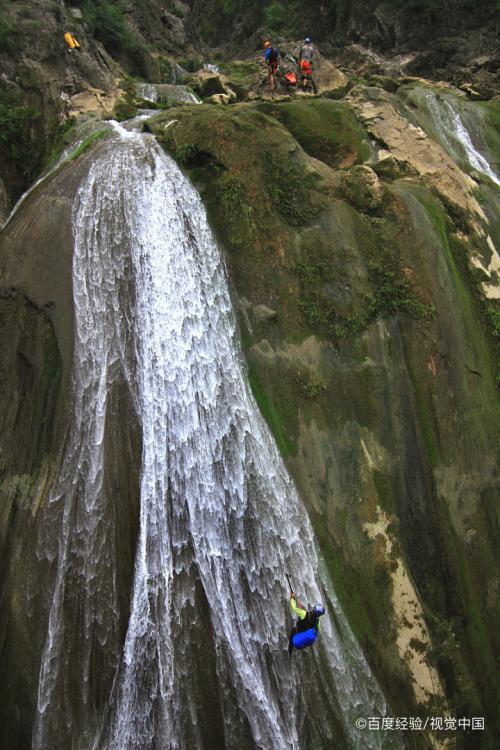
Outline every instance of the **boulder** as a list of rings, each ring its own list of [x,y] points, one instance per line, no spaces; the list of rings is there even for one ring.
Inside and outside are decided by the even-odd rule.
[[[467,83],[463,83],[463,84],[459,86],[459,89],[465,93],[469,99],[473,101],[477,101],[486,100],[491,97],[482,93],[474,88],[471,84]]]
[[[389,150],[381,149],[376,155],[374,162],[370,164],[370,165],[377,175],[388,178],[396,179],[408,174],[408,169],[406,165],[399,162]]]
[[[186,33],[183,20],[176,15],[163,11],[161,17],[161,21],[168,30],[173,43],[181,47],[186,43]]]
[[[377,75],[372,75],[369,80],[370,85],[378,86],[390,93],[396,92],[399,87],[399,83],[395,80],[387,76]]]
[[[190,83],[191,86],[196,93],[203,98],[211,96],[215,94],[226,94],[226,82],[221,74],[206,69],[202,69],[192,75]]]
[[[375,171],[371,168],[365,165],[357,165],[342,175],[341,180],[341,188],[348,201],[358,209],[370,211],[376,209],[381,206],[384,194],[384,189]]]
[[[265,305],[258,305],[254,307],[252,312],[254,321],[258,324],[263,323],[270,321],[276,320],[277,316],[276,311],[270,308]]]
[[[226,105],[230,103],[231,99],[229,95],[225,93],[218,93],[208,97],[204,101],[207,103],[222,105]]]
[[[343,97],[347,92],[349,88],[349,78],[329,60],[324,59],[320,59],[314,72],[314,78],[319,94],[329,98],[338,99]]]
[[[226,77],[222,74],[211,71],[204,68],[193,74],[190,80],[190,86],[202,99],[220,104],[221,103],[227,104],[237,100],[237,95],[230,86]]]
[[[99,119],[103,118],[110,117],[116,104],[121,98],[121,93],[119,89],[111,90],[107,92],[90,87],[85,90],[81,91],[70,97],[69,105],[65,102],[64,109],[66,116],[75,117],[83,114],[93,116]]]

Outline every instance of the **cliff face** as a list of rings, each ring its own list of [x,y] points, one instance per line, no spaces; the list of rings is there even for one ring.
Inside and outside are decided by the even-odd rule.
[[[211,105],[173,107],[149,120],[146,126],[183,167],[201,193],[226,258],[252,389],[312,518],[321,550],[348,618],[390,702],[393,715],[486,716],[486,733],[457,733],[456,748],[494,747],[497,717],[496,666],[500,606],[498,497],[500,493],[499,314],[500,231],[498,102],[472,102],[455,89],[416,81],[380,79],[352,87],[342,100],[300,98],[270,101],[262,92],[263,71],[253,63],[225,65],[229,83],[243,100],[226,107]],[[73,334],[71,209],[77,187],[96,151],[84,150],[33,190],[0,235],[0,348],[4,388],[0,396],[0,562],[1,744],[8,748],[28,748],[50,597],[51,564],[39,560],[36,546],[41,516],[68,431]],[[43,113],[29,136],[36,143],[60,109],[60,86],[70,97],[103,95],[91,112],[103,115],[103,100],[115,101],[121,68],[83,26],[75,28],[86,47],[79,56],[61,50],[61,4],[53,3],[53,14],[30,52],[12,53],[2,92],[22,88],[22,102]],[[125,593],[132,577],[137,528],[138,458],[141,450],[129,406],[117,390],[112,399],[112,418],[121,426],[108,452],[107,492],[119,501],[117,539],[122,627],[129,609]],[[130,14],[129,26],[156,45],[158,3],[144,3]],[[189,49],[190,21],[201,8],[197,3],[177,9],[186,22],[168,39],[161,54],[175,58],[177,49]],[[0,166],[10,196],[22,186],[18,162],[6,153]],[[411,741],[430,748],[430,736],[416,732]],[[342,82],[334,96],[342,96],[348,87]]]
[[[74,117],[84,115],[91,118],[111,117],[116,103],[123,94],[124,79],[130,74],[151,81],[163,80],[161,62],[164,55],[181,57],[192,52],[182,18],[168,12],[165,8],[173,9],[172,3],[148,2],[127,5],[111,2],[66,4],[60,0],[37,0],[33,2],[18,1],[0,4],[0,116],[3,130],[0,140],[0,219],[4,220],[13,202],[32,182],[59,146]],[[73,33],[81,48],[70,52],[63,36],[68,31]]]
[[[458,169],[443,149],[412,122],[415,114],[402,103],[420,92],[419,86],[401,89],[395,97],[374,88],[354,88],[345,103],[326,101],[237,105],[228,110],[204,107],[194,111],[176,110],[151,122],[151,130],[181,159],[204,194],[212,220],[228,253],[228,265],[240,306],[242,332],[253,390],[285,456],[315,522],[318,536],[342,602],[391,699],[400,712],[436,702],[460,714],[479,701],[493,718],[495,625],[499,605],[494,561],[499,549],[494,506],[499,491],[498,460],[499,409],[495,333],[484,316],[497,307],[498,287],[471,266],[471,258],[493,267],[486,211],[498,212],[498,193],[494,187],[481,207],[469,177]],[[367,131],[385,146],[372,147]],[[165,119],[176,124],[163,130]]]

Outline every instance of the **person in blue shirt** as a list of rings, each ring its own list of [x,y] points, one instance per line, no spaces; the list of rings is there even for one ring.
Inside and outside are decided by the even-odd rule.
[[[275,91],[276,87],[276,75],[280,54],[280,50],[268,41],[266,41],[264,46],[265,48],[265,61],[268,67],[269,80],[271,91]]]
[[[288,651],[291,658],[294,646],[293,641],[294,635],[308,630],[314,628],[319,632],[320,628],[320,623],[319,619],[325,612],[324,606],[320,604],[316,604],[313,608],[309,610],[299,601],[297,603],[295,593],[291,591],[290,598],[290,604],[292,611],[298,618],[295,625],[290,632]]]

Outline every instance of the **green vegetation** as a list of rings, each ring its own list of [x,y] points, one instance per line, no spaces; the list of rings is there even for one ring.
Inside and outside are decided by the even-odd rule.
[[[273,32],[279,32],[285,30],[289,24],[289,19],[290,21],[288,10],[282,3],[277,0],[273,0],[270,6],[265,10],[265,18],[266,26]]]
[[[198,149],[196,145],[192,143],[183,143],[177,147],[174,154],[176,161],[182,165],[189,166],[195,160],[199,153]]]
[[[119,121],[124,121],[132,118],[137,114],[136,97],[136,81],[132,76],[127,76],[119,82],[119,88],[124,91],[124,98],[118,100],[115,104],[113,111],[113,118]]]
[[[408,364],[408,370],[410,377],[412,383],[422,436],[426,449],[428,459],[433,467],[437,466],[440,460],[440,453],[434,426],[434,416],[431,410],[432,402],[425,391],[422,382],[412,368]]]
[[[307,398],[313,398],[321,393],[321,391],[326,390],[327,386],[323,380],[314,375],[310,375],[310,376],[300,381],[300,389],[301,395]]]
[[[185,70],[189,73],[193,73],[199,71],[203,66],[203,59],[198,57],[192,58],[185,58],[178,60],[178,64]]]
[[[123,3],[119,0],[101,0],[97,3],[85,0],[81,4],[84,18],[90,34],[103,44],[109,53],[114,57],[121,57],[131,64],[132,71],[140,75],[147,73],[147,49],[127,24],[125,19]]]
[[[341,550],[336,546],[328,531],[324,520],[320,516],[316,516],[311,519],[316,537],[340,603],[348,619],[355,636],[362,646],[366,648],[368,640],[373,642],[377,640],[377,631],[380,624],[373,615],[375,611],[387,612],[388,600],[383,604],[383,599],[366,576],[364,588],[363,582],[355,573],[351,566],[346,563],[341,554]],[[381,621],[387,620],[386,615]]]
[[[472,306],[475,306],[479,319],[483,320],[483,325],[490,337],[490,343],[492,348],[493,360],[497,362],[495,378],[497,385],[500,386],[500,300],[486,300],[481,284],[483,277],[472,265],[470,261],[470,250],[453,233],[457,226],[468,232],[464,217],[459,215],[456,208],[447,205],[448,213],[445,212],[440,202],[436,199],[431,200],[420,194],[419,199],[431,219],[449,259],[452,274],[455,281],[456,290],[464,311],[468,310],[471,319],[475,318]]]
[[[33,107],[22,105],[22,95],[4,88],[0,88],[0,143],[7,159],[11,161],[27,181],[32,180],[36,175],[40,162],[40,154],[36,144],[35,131],[34,129],[40,117],[40,113]]]
[[[16,47],[16,29],[3,14],[1,4],[0,6],[0,53],[9,53],[14,51]]]
[[[174,79],[172,67],[170,60],[162,56],[158,56],[157,59],[160,75],[160,83],[172,83]]]
[[[257,63],[251,62],[243,62],[236,61],[227,63],[220,63],[219,67],[222,73],[227,77],[230,86],[235,92],[240,99],[245,99],[250,91],[258,86],[262,79],[262,69]]]
[[[485,312],[486,318],[489,323],[491,332],[494,337],[500,338],[500,304],[498,300],[490,301],[485,303]]]
[[[130,119],[136,116],[138,111],[135,104],[123,99],[119,99],[115,104],[113,111],[113,118],[119,122],[125,121]]]
[[[317,176],[312,174],[305,174],[302,166],[292,160],[289,153],[274,149],[264,153],[264,159],[267,190],[273,207],[277,210],[289,225],[296,227],[308,224],[319,214],[319,208],[311,203],[311,192],[317,183]]]
[[[225,75],[233,82],[237,84],[244,84],[250,79],[256,76],[261,77],[261,68],[257,63],[234,61],[227,63],[221,63],[219,67],[221,71]]]
[[[75,117],[69,117],[61,124],[56,128],[56,132],[54,146],[52,152],[46,161],[45,168],[49,168],[53,167],[60,157],[65,148],[68,144],[69,133],[71,132],[75,125],[76,119]]]
[[[231,233],[233,248],[238,249],[252,249],[256,231],[256,227],[253,217],[253,210],[248,198],[244,183],[238,178],[225,174],[216,181],[216,194],[222,208],[223,214]]]
[[[396,512],[395,500],[390,476],[375,469],[372,472],[372,478],[377,494],[377,499],[379,504],[389,516],[392,515]]]
[[[88,136],[78,147],[71,155],[69,158],[71,161],[75,160],[84,153],[90,150],[95,143],[100,140],[106,137],[109,133],[109,129],[105,128],[97,131]]]
[[[370,148],[366,139],[366,134],[357,121],[351,108],[343,102],[336,102],[329,100],[319,100],[315,101],[300,101],[286,102],[279,105],[271,103],[261,103],[258,109],[273,117],[283,124],[307,153],[333,167],[349,165],[365,161],[370,156]]]
[[[294,453],[293,446],[285,430],[283,417],[276,407],[275,403],[269,398],[266,392],[259,377],[251,365],[248,372],[248,378],[251,389],[258,406],[268,425],[273,434],[281,454],[285,457]]]
[[[311,250],[309,259],[296,265],[295,271],[299,278],[301,290],[299,306],[309,326],[322,332],[325,336],[340,339],[359,333],[378,317],[386,317],[401,313],[406,314],[416,319],[424,319],[432,316],[434,312],[433,306],[423,301],[416,291],[413,281],[402,269],[397,246],[389,230],[389,223],[385,220],[373,218],[366,220],[363,236],[363,246],[368,277],[369,288],[354,298],[351,312],[347,313],[338,310],[327,290],[332,277],[331,271],[325,262],[314,262],[314,251]]]

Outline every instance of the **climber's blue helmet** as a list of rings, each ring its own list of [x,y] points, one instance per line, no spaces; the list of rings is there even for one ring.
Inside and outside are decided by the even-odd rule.
[[[314,605],[313,610],[314,614],[318,616],[322,616],[325,612],[325,607],[321,604],[318,603]]]
[[[308,36],[305,40],[305,43],[310,43],[311,41],[311,40]]]

